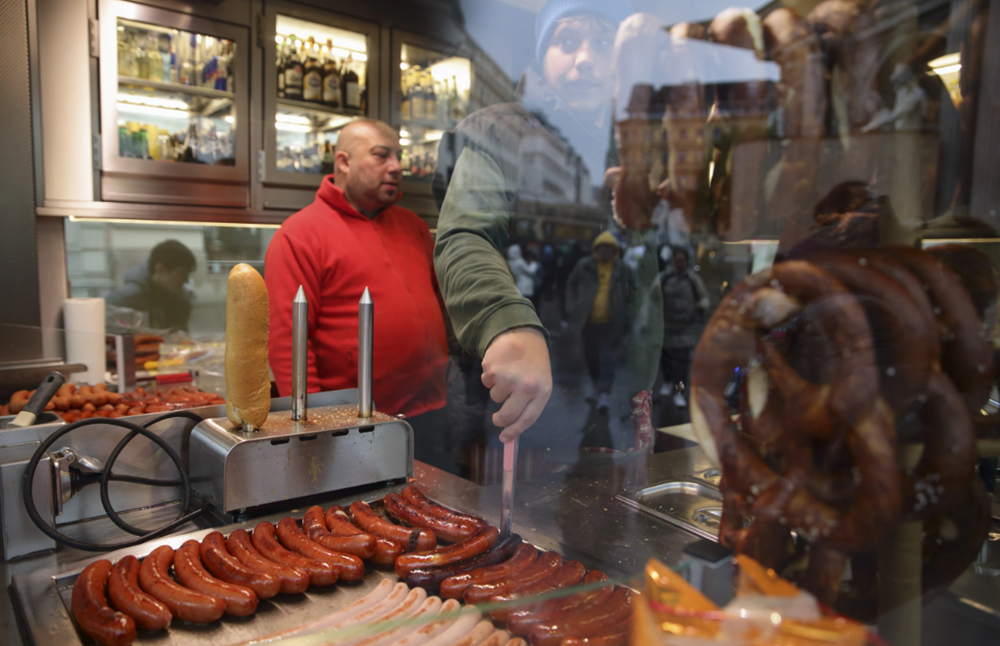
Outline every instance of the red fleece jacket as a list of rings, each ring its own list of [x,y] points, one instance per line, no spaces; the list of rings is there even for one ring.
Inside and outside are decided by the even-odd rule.
[[[445,406],[447,345],[444,319],[432,260],[433,244],[427,225],[413,212],[393,205],[370,220],[352,207],[329,175],[324,179],[313,203],[286,220],[268,247],[264,273],[270,304],[269,361],[280,395],[291,394],[292,302],[300,284],[309,302],[308,331],[308,389],[309,393],[357,387],[358,303],[367,285],[374,303],[373,394],[376,410],[394,415],[400,413],[413,416]]]

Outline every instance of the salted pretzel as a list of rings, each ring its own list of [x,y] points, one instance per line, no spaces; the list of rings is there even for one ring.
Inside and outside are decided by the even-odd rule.
[[[788,261],[748,277],[724,299],[709,322],[694,357],[691,372],[691,421],[709,457],[722,466],[728,485],[745,498],[755,517],[763,513],[780,514],[777,520],[802,535],[845,551],[857,550],[876,544],[899,513],[901,496],[896,461],[892,411],[877,397],[878,379],[871,333],[863,310],[849,291],[826,271],[803,261]],[[808,303],[831,299],[837,304],[821,322],[836,357],[824,399],[827,415],[846,424],[845,441],[859,480],[855,497],[846,509],[833,508],[796,482],[776,472],[754,449],[731,418],[724,393],[736,370],[749,366],[757,351],[757,338],[797,316]]]
[[[952,380],[965,401],[968,411],[975,416],[986,401],[992,388],[994,372],[992,347],[973,303],[958,277],[939,260],[927,253],[908,247],[893,246],[884,248],[886,253],[917,277],[929,296],[937,323],[942,349],[941,360],[942,368]]]

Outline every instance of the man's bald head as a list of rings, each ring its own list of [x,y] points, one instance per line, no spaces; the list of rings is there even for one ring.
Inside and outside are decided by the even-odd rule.
[[[352,122],[341,129],[335,147],[335,153],[343,151],[348,152],[357,147],[359,143],[363,143],[374,135],[378,135],[398,143],[399,135],[391,126],[381,121],[373,119],[361,119]]]
[[[346,198],[358,211],[371,218],[385,208],[394,204],[399,197],[399,184],[402,172],[400,161],[399,134],[386,123],[371,118],[351,122],[340,131],[335,148],[334,184],[343,190]]]

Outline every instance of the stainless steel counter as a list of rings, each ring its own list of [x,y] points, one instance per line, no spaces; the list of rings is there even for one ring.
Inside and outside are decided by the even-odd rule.
[[[707,464],[698,448],[650,456],[643,462],[612,463],[606,456],[594,457],[592,466],[584,466],[538,480],[519,482],[513,529],[540,548],[557,550],[568,558],[579,559],[590,569],[601,569],[614,577],[638,573],[652,555],[669,563],[677,561],[684,546],[697,537],[619,504],[613,498],[624,489],[682,476]],[[13,646],[22,644],[11,599],[13,577],[29,603],[20,610],[30,615],[32,624],[47,626],[47,633],[40,644],[68,644],[77,635],[62,597],[68,600],[68,589],[58,589],[61,576],[78,571],[98,554],[62,549],[0,565],[0,573],[5,585],[0,598],[0,642]],[[326,613],[336,597],[340,606],[374,586],[385,573],[375,570],[364,585],[336,586],[337,590],[310,592],[305,598],[262,604],[266,621],[224,620],[222,632],[212,632],[212,643],[220,644],[272,632],[310,619],[317,613]],[[484,517],[494,524],[499,523],[500,487],[483,487],[418,462],[415,466],[415,479],[428,495],[446,505]],[[178,545],[189,537],[198,539],[208,531],[210,519],[184,527],[178,534],[107,555],[113,560],[127,553],[145,555],[160,544]],[[74,527],[73,536],[96,541],[119,540],[125,536],[107,520],[82,522]],[[128,521],[154,527],[175,517],[176,506],[126,515]],[[373,500],[402,487],[397,486],[323,500],[319,505],[342,504],[361,498]],[[302,516],[304,509],[287,511],[220,528],[224,533],[240,527],[250,529],[262,520],[276,521],[288,515]],[[41,593],[24,584],[28,578],[46,581]],[[171,640],[160,638],[156,643],[165,645]]]

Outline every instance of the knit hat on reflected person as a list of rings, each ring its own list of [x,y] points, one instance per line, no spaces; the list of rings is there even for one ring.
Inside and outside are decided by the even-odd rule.
[[[599,245],[606,244],[612,246],[617,249],[620,249],[620,244],[614,234],[609,231],[602,231],[595,239],[592,245],[592,249],[596,250]]]
[[[560,19],[572,15],[589,14],[606,17],[617,25],[634,12],[629,0],[549,0],[541,9],[536,17],[535,31],[536,39],[536,55],[538,62],[542,63],[550,40]]]

